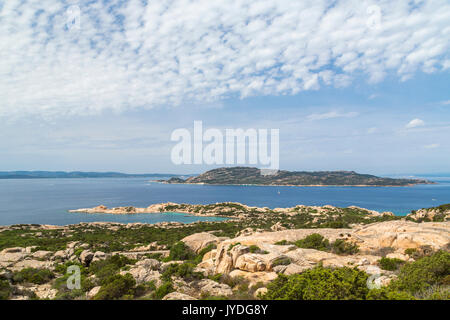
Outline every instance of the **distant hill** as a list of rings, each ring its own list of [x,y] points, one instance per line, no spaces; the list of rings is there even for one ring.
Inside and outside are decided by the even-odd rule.
[[[9,171],[7,172],[0,172],[0,179],[29,179],[52,178],[126,178],[149,177],[160,177],[158,178],[167,177],[176,177],[180,175],[172,174],[129,174],[114,172],[84,172],[76,171],[72,172],[56,171]]]
[[[178,177],[169,179],[164,183],[187,183],[196,184],[200,183],[221,185],[240,184],[265,185],[282,185],[305,186],[406,186],[420,184],[429,184],[433,182],[421,179],[402,179],[384,178],[366,174],[360,174],[353,171],[321,171],[315,172],[297,171],[293,172],[281,170],[273,175],[262,175],[260,169],[249,167],[228,167],[215,169],[206,172],[195,177],[191,177],[184,180]]]

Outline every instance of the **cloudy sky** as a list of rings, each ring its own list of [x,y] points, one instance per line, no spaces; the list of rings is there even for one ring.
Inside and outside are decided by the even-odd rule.
[[[411,1],[239,0],[121,0],[99,1],[75,0],[0,0],[0,170],[81,170],[139,172],[201,172],[209,166],[176,166],[171,162],[170,153],[174,143],[169,140],[172,130],[179,128],[193,128],[193,120],[202,120],[205,128],[274,128],[280,130],[280,167],[291,170],[354,170],[376,174],[450,172],[450,4],[448,0]]]

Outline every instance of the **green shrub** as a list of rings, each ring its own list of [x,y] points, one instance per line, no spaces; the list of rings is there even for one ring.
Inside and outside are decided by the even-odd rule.
[[[321,235],[316,233],[310,235],[303,239],[296,241],[295,245],[300,248],[305,248],[318,250],[323,251],[332,252],[341,255],[355,254],[360,250],[356,244],[350,243],[342,239],[338,239],[331,243],[325,238]]]
[[[268,254],[268,252],[259,248],[257,245],[252,245],[249,247],[249,251],[250,253],[263,254]]]
[[[287,245],[290,243],[286,240],[283,240],[276,242],[275,245]]]
[[[417,248],[407,248],[409,249],[405,249],[404,253],[409,256],[411,257],[415,257],[414,256],[419,253],[418,252]]]
[[[67,281],[71,274],[66,274],[60,278],[56,278],[52,286],[53,288],[59,290],[55,298],[57,300],[71,300],[79,298],[84,297],[85,293],[89,291],[96,286],[92,279],[88,278],[83,274],[81,274],[81,289],[69,289],[67,285]]]
[[[289,276],[281,275],[267,286],[268,291],[264,297],[265,299],[276,300],[348,300],[365,299],[369,290],[366,283],[368,276],[365,272],[346,267],[337,269],[330,269],[319,266],[301,273]]]
[[[371,289],[367,295],[367,300],[412,300],[416,299],[410,294],[406,292],[402,291],[396,291],[388,287],[383,287],[379,289]]]
[[[398,269],[400,265],[401,265],[405,262],[404,261],[397,258],[390,258],[382,257],[378,262],[382,270],[394,271]]]
[[[150,292],[154,292],[156,290],[156,286],[154,281],[150,281],[136,286],[135,292],[135,296],[138,297],[142,296]]]
[[[43,284],[49,282],[52,278],[53,280],[54,276],[53,272],[47,269],[27,268],[14,272],[13,277],[12,279],[13,283],[24,283]]]
[[[12,290],[8,280],[1,280],[0,278],[0,300],[6,300],[10,297]]]
[[[421,292],[416,294],[416,298],[422,299],[425,300],[450,300],[450,286],[448,285],[433,285],[422,291]]]
[[[197,264],[201,262],[205,254],[209,252],[217,247],[215,244],[211,244],[206,247],[200,250],[197,256],[193,259],[192,260],[193,263]]]
[[[435,285],[445,284],[448,280],[448,276],[450,273],[450,253],[443,251],[439,251],[430,256],[426,256],[414,262],[403,265],[401,268],[397,279],[393,281],[390,285],[394,289],[402,291],[406,291],[412,294],[417,294]]]
[[[357,245],[346,241],[341,239],[336,239],[331,245],[331,252],[332,252],[339,255],[352,255],[358,253],[359,249]]]
[[[291,263],[291,259],[288,257],[279,257],[274,260],[271,265],[274,267],[281,265],[289,265]]]
[[[199,251],[198,255],[202,257],[208,252],[209,252],[217,247],[215,244],[209,244],[208,246],[204,248]]]
[[[75,250],[74,255],[78,257],[80,257],[81,253],[85,250],[82,248],[78,248],[80,249]]]
[[[156,289],[153,295],[153,298],[159,300],[160,300],[166,295],[170,293],[175,291],[173,287],[172,282],[168,281],[166,282],[164,282],[161,286]]]
[[[323,251],[327,251],[329,247],[329,241],[326,239],[321,235],[316,233],[310,235],[303,239],[299,240],[295,242],[295,245],[300,248],[314,249]]]
[[[171,277],[173,276],[177,276],[182,278],[188,281],[197,280],[204,278],[203,274],[199,272],[194,272],[195,265],[191,263],[187,263],[179,264],[170,264],[167,268],[163,273],[162,275],[162,279],[166,281],[171,281]]]
[[[221,278],[222,278],[222,274],[220,273],[214,275],[210,275],[209,274],[208,279],[218,282],[220,282]]]
[[[104,260],[94,261],[96,262],[91,263],[89,267],[89,271],[93,273],[101,280],[108,278],[118,272],[122,268],[128,264],[133,264],[137,261],[128,258],[122,255],[114,255]]]
[[[135,287],[136,283],[133,277],[129,274],[123,275],[117,274],[108,278],[104,283],[97,294],[95,295],[94,300],[111,300],[120,299],[125,296],[134,296],[135,292]]]
[[[188,260],[195,259],[196,256],[194,252],[181,241],[180,241],[171,246],[169,255],[168,260]]]

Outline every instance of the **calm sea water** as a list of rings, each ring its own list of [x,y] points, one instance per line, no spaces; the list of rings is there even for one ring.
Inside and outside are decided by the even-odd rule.
[[[379,211],[391,211],[398,215],[404,215],[415,209],[435,206],[450,202],[450,178],[431,178],[440,183],[435,185],[420,185],[412,187],[286,187],[258,186],[219,186],[197,185],[170,185],[150,182],[148,178],[119,179],[111,178],[98,178],[96,179],[46,179],[0,180],[0,225],[28,223],[61,225],[95,221],[134,222],[154,223],[166,221],[177,221],[187,223],[200,220],[213,221],[220,218],[205,218],[173,213],[157,214],[119,215],[68,213],[67,210],[95,206],[102,204],[109,207],[122,206],[145,207],[154,203],[169,202],[204,204],[229,201],[238,202],[253,206],[282,207],[290,207],[298,204],[311,205],[330,205],[345,207],[353,205]]]

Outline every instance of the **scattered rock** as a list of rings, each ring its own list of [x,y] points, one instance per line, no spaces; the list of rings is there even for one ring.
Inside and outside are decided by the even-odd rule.
[[[46,259],[52,256],[53,253],[50,251],[46,251],[41,250],[34,252],[32,255],[33,258],[40,259]]]
[[[255,289],[254,296],[255,298],[259,298],[261,296],[265,295],[267,293],[268,289],[264,287],[260,288],[259,287],[256,291]]]
[[[270,229],[273,231],[279,231],[286,230],[287,228],[283,226],[282,226],[281,222],[277,222],[276,224],[272,225]]]
[[[197,299],[193,297],[186,294],[181,293],[177,292],[172,292],[163,297],[162,300],[197,300]]]
[[[213,296],[223,296],[227,297],[232,295],[233,293],[230,287],[226,284],[222,284],[212,280],[208,279],[203,279],[196,284],[199,288],[201,293]]]
[[[92,299],[97,295],[101,288],[101,286],[97,286],[93,288],[86,294],[86,298],[88,299]]]
[[[79,257],[80,262],[85,266],[89,266],[95,254],[88,250],[83,250],[85,251],[82,251]]]
[[[93,262],[103,260],[107,258],[107,256],[104,252],[98,251],[96,251],[93,256],[91,262]]]

